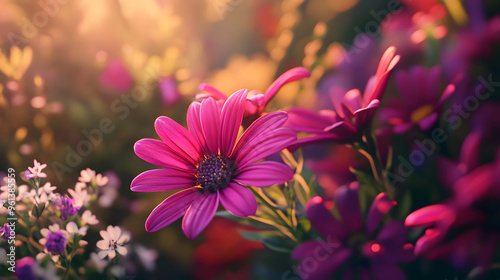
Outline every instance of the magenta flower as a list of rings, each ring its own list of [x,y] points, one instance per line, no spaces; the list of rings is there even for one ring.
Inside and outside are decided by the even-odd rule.
[[[360,134],[361,129],[370,122],[380,104],[380,100],[387,85],[390,74],[392,70],[398,62],[400,57],[395,55],[396,49],[390,46],[383,55],[379,64],[376,74],[368,82],[363,97],[358,89],[353,89],[344,94],[339,88],[331,88],[330,93],[335,111],[327,110],[323,110],[318,113],[300,108],[293,108],[289,110],[289,119],[287,126],[298,132],[306,132],[314,135],[297,141],[296,146],[300,146],[313,143],[332,140],[339,141],[344,141],[356,139]]]
[[[8,239],[12,234],[12,230],[9,225],[9,223],[5,223],[3,227],[0,227],[0,237],[1,235],[4,239]]]
[[[287,71],[280,76],[269,86],[264,94],[261,93],[255,90],[249,92],[245,106],[245,112],[243,122],[244,127],[248,127],[251,123],[261,116],[264,109],[267,104],[281,88],[288,83],[310,77],[310,71],[303,67],[296,67]],[[228,97],[224,94],[209,84],[203,83],[199,85],[199,90],[205,92],[197,95],[196,98],[201,99],[211,97],[218,101],[226,101]]]
[[[109,62],[109,63],[100,75],[100,82],[109,89],[124,93],[128,92],[131,88],[133,84],[133,78],[127,69],[124,63],[120,60],[113,60]]]
[[[31,257],[24,257],[16,261],[16,268],[14,273],[13,273],[18,279],[23,280],[33,280],[37,279],[34,269],[35,267],[35,259]]]
[[[415,247],[415,254],[424,256],[430,260],[439,259],[448,261],[458,268],[462,268],[479,266],[486,271],[490,264],[500,239],[500,229],[498,225],[498,219],[500,195],[498,188],[500,181],[499,173],[500,169],[500,153],[495,162],[480,166],[459,179],[454,185],[454,196],[443,203],[424,207],[413,212],[406,218],[405,225],[409,227],[423,227],[427,228],[425,232],[418,240]]]
[[[361,275],[360,279],[407,279],[397,263],[413,261],[413,245],[406,242],[406,232],[403,223],[394,220],[386,222],[384,226],[378,231],[378,226],[383,217],[397,203],[389,198],[386,193],[380,193],[373,202],[365,219],[361,210],[358,194],[359,183],[355,182],[339,188],[335,196],[335,207],[342,220],[339,220],[328,210],[320,197],[313,198],[307,205],[306,215],[313,226],[325,239],[309,241],[299,245],[292,253],[292,259],[301,260],[297,268],[297,274],[303,279],[331,279],[335,276],[344,279],[354,279],[354,272]],[[342,265],[346,269],[341,269]]]
[[[227,210],[239,217],[255,215],[257,208],[256,200],[252,192],[243,186],[264,187],[289,181],[293,178],[293,170],[285,164],[274,162],[257,162],[285,148],[296,140],[294,132],[282,127],[288,116],[285,112],[270,113],[260,118],[250,125],[237,141],[239,129],[244,115],[247,91],[242,89],[232,95],[222,104],[218,104],[211,96],[201,102],[192,102],[186,115],[189,131],[168,117],[161,117],[156,120],[155,128],[162,141],[151,139],[141,139],[135,145],[135,153],[144,160],[163,168],[144,172],[136,177],[131,184],[132,191],[149,192],[185,189],[169,197],[154,209],[148,218],[145,225],[147,231],[156,231],[168,225],[184,215],[182,226],[187,238],[194,238],[205,228],[214,216],[220,201]]]
[[[158,82],[163,104],[168,107],[174,106],[176,104],[182,99],[182,97],[177,87],[177,83],[175,79],[170,77],[163,77],[165,78],[161,78]]]
[[[416,66],[407,71],[400,70],[396,75],[396,86],[401,94],[401,98],[389,100],[388,106],[382,109],[380,116],[382,120],[394,126],[393,131],[398,134],[404,133],[414,126],[418,126],[422,130],[427,130],[431,128],[437,120],[443,104],[452,94],[455,90],[455,84],[449,84],[441,95],[439,93],[439,84],[441,73],[440,67],[436,66],[428,70],[421,66]]]

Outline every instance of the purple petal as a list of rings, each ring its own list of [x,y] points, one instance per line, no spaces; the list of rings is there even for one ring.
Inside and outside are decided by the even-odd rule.
[[[182,224],[182,228],[186,236],[190,239],[194,239],[197,235],[203,231],[213,218],[216,211],[218,207],[219,201],[219,193],[217,192],[213,193],[209,192],[205,192],[202,196],[198,197],[187,211],[184,217]]]
[[[236,153],[236,163],[238,168],[241,169],[264,158],[280,151],[286,148],[296,140],[296,135],[293,131],[286,128],[280,128],[270,132],[265,132],[258,135],[253,135],[243,147]]]
[[[173,120],[167,117],[158,117],[155,122],[155,128],[157,133],[164,142],[168,146],[174,151],[185,158],[191,158],[195,164],[200,157],[200,153],[201,149],[198,143],[191,133],[186,129]]]
[[[287,165],[282,163],[274,162],[264,162],[251,165],[239,170],[234,180],[242,184],[255,187],[266,187],[271,186],[275,184],[282,184],[291,181],[294,173],[292,169]]]
[[[248,189],[238,184],[234,183],[230,183],[227,187],[223,189],[219,192],[220,196],[220,200],[223,207],[234,215],[240,217],[255,216],[257,209],[257,202],[255,198],[253,193]]]
[[[402,270],[396,265],[392,264],[382,264],[376,263],[371,266],[371,269],[375,280],[406,280],[406,277]]]
[[[407,241],[407,230],[402,222],[397,220],[391,220],[386,223],[378,234],[376,238],[378,242],[391,248],[402,247]]]
[[[356,182],[350,184],[350,186],[343,186],[338,189],[335,195],[335,201],[338,211],[342,218],[342,222],[349,228],[354,231],[358,231],[362,230],[363,226],[363,218],[361,212],[359,201],[358,190],[359,186],[360,185]]]
[[[303,279],[331,279],[333,275],[352,255],[352,250],[342,247],[337,250],[335,250],[332,254],[328,254],[325,252],[316,256],[317,257],[305,258],[298,266],[297,271],[299,275]]]
[[[188,173],[172,169],[156,169],[143,172],[133,179],[131,186],[131,191],[142,192],[148,192],[165,191],[185,188],[192,187],[196,185],[196,179],[193,173]]]
[[[367,233],[371,235],[374,232],[383,216],[391,209],[396,205],[396,202],[390,199],[387,193],[380,193],[375,199],[372,204],[370,208],[367,220]]]
[[[185,214],[187,210],[195,200],[201,196],[201,188],[191,188],[186,190],[181,191],[167,198],[154,209],[146,220],[145,227],[148,232],[156,231],[170,224]]]
[[[317,133],[323,133],[325,128],[329,126],[335,122],[334,117],[322,115],[312,111],[301,108],[291,108],[288,112],[289,118],[285,126],[290,128],[298,132]],[[332,111],[333,115],[335,113]]]
[[[134,150],[137,156],[142,159],[148,162],[157,166],[175,169],[188,172],[195,172],[195,167],[190,158],[185,158],[171,150],[164,142],[158,140],[152,139],[141,139],[135,143]]]
[[[264,104],[266,104],[278,91],[282,86],[286,84],[291,82],[309,77],[310,77],[310,71],[307,69],[303,67],[297,67],[289,70],[284,73],[275,80],[269,87],[266,91],[264,95],[265,96],[265,100]]]
[[[276,129],[282,126],[286,121],[288,117],[287,113],[282,111],[271,113],[263,116],[258,119],[249,126],[238,141],[234,150],[233,154],[237,153],[237,152],[253,138],[262,134],[267,133]]]
[[[437,120],[438,118],[438,114],[437,112],[433,112],[428,116],[422,119],[418,124],[421,130],[424,131],[429,130],[434,124]]]
[[[321,241],[311,240],[313,241],[307,241],[298,245],[293,251],[290,257],[294,260],[298,260],[306,258],[314,255],[315,251],[315,250],[319,250],[318,247],[321,248]]]
[[[205,152],[207,152],[206,142],[205,138],[201,124],[201,119],[200,113],[201,107],[201,103],[197,102],[192,102],[189,107],[187,113],[187,123],[189,130],[193,136],[198,142],[200,146],[203,150]]]
[[[200,116],[201,124],[205,138],[206,142],[207,148],[211,154],[218,154],[219,150],[219,146],[220,141],[219,137],[220,133],[220,111],[219,107],[213,98],[210,98],[203,100],[200,110]]]
[[[317,196],[310,200],[307,204],[306,209],[306,216],[310,221],[313,227],[322,235],[326,238],[334,238],[343,241],[347,239],[348,235],[345,225],[338,221],[330,212],[324,205],[321,197]]]
[[[314,136],[302,138],[297,140],[292,144],[287,147],[288,150],[293,153],[294,152],[300,147],[312,144],[328,142],[333,141],[338,141],[345,140],[344,138],[338,135],[329,133],[325,133]]]
[[[247,94],[247,90],[240,90],[231,95],[224,104],[221,115],[221,124],[220,147],[220,155],[228,157],[233,149],[236,141],[243,117],[245,110],[246,98]]]

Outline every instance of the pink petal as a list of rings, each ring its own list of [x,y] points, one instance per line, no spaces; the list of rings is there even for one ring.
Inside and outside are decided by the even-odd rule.
[[[356,111],[353,118],[354,119],[354,123],[357,127],[361,127],[368,123],[371,120],[380,104],[379,100],[375,99],[370,102],[365,108],[362,108]]]
[[[136,177],[135,177],[131,184],[131,190],[139,192],[148,192],[163,191],[179,189],[185,188],[192,187],[196,185],[196,179],[193,173],[188,173],[172,169],[156,169],[143,172]]]
[[[276,162],[263,162],[252,165],[246,167],[238,170],[238,173],[234,179],[236,181],[242,184],[255,187],[266,187],[271,186],[275,184],[282,184],[291,181],[293,178],[294,172],[288,165]]]
[[[205,138],[207,147],[211,154],[218,154],[219,150],[219,146],[220,141],[219,137],[220,133],[220,111],[219,107],[213,98],[210,98],[203,100],[200,110],[200,116],[201,124]]]
[[[264,104],[265,104],[277,93],[280,88],[286,84],[291,82],[309,77],[310,77],[310,71],[307,69],[303,67],[297,67],[289,70],[284,73],[275,80],[269,87],[266,91],[264,95],[265,96],[265,100]]]
[[[263,116],[259,118],[249,126],[238,141],[234,149],[233,154],[237,153],[237,152],[253,138],[265,133],[272,131],[282,126],[286,121],[288,117],[287,113],[282,111],[271,113]]]
[[[255,216],[257,209],[257,202],[255,198],[253,193],[248,189],[238,184],[234,183],[230,183],[227,187],[223,189],[219,192],[221,204],[223,205],[223,207],[234,215],[240,217]]]
[[[326,127],[330,126],[334,122],[334,118],[329,116],[325,116],[305,109],[299,108],[293,108],[288,110],[289,118],[285,126],[299,132],[318,133],[322,133]]]
[[[203,152],[207,152],[206,142],[205,138],[201,124],[201,117],[200,115],[201,103],[197,102],[192,102],[189,107],[187,113],[186,119],[189,130],[193,136],[198,142]]]
[[[200,153],[201,149],[198,143],[191,133],[186,129],[173,120],[167,117],[158,117],[155,122],[155,128],[157,133],[164,142],[173,150],[185,158],[191,158],[195,164],[200,157]]]
[[[303,146],[309,145],[311,144],[328,142],[333,141],[338,141],[345,140],[344,138],[338,135],[330,133],[322,133],[324,134],[319,134],[314,136],[302,138],[297,140],[292,144],[287,147],[288,150],[293,153],[294,152],[299,148]]]
[[[380,193],[375,199],[372,204],[370,208],[366,223],[367,229],[367,233],[371,235],[374,232],[383,216],[396,205],[396,202],[390,199],[387,193]]]
[[[209,192],[205,192],[202,196],[198,197],[187,211],[182,223],[182,228],[186,236],[190,239],[194,239],[210,222],[214,216],[219,204],[219,193],[217,192],[213,193]]]
[[[415,211],[408,215],[405,221],[405,226],[410,227],[427,227],[446,218],[449,218],[452,212],[447,205],[441,204],[436,204],[421,208]]]
[[[297,271],[299,275],[303,279],[313,279],[317,280],[326,279],[332,279],[332,277],[339,268],[352,256],[353,252],[349,249],[342,247],[336,250],[331,254],[326,254],[326,252],[323,252],[320,257],[314,257],[314,255],[304,259],[298,266]],[[317,265],[312,266],[313,262]],[[312,269],[314,267],[317,269]]]
[[[296,140],[296,134],[291,130],[284,128],[280,128],[271,132],[254,135],[237,153],[236,158],[236,162],[238,169],[241,169],[248,165],[280,151],[286,148]]]
[[[245,110],[246,98],[247,94],[247,90],[240,90],[231,95],[224,104],[221,115],[221,124],[220,147],[221,150],[220,153],[223,156],[229,156],[233,149],[236,141],[243,117]]]
[[[321,248],[321,241],[314,240],[310,241],[307,241],[298,245],[293,251],[290,257],[294,260],[298,260],[306,258],[314,255],[315,250],[319,250],[316,248]]]
[[[206,83],[201,83],[198,88],[201,91],[207,92],[211,94],[204,96],[207,97],[212,97],[216,100],[221,100],[225,101],[227,98],[227,96],[221,92],[211,85]],[[195,98],[199,98],[198,96]]]
[[[154,209],[149,216],[146,221],[145,227],[148,232],[156,231],[170,224],[185,214],[187,209],[190,207],[197,198],[201,197],[202,188],[191,188],[179,192],[167,198]]]
[[[346,121],[340,121],[329,126],[324,129],[324,132],[328,132],[337,135],[338,138],[344,139],[348,139],[358,132],[358,129]]]
[[[158,140],[152,139],[141,139],[135,143],[134,150],[137,156],[142,159],[148,162],[157,166],[175,169],[188,172],[195,172],[195,167],[190,158],[185,158],[171,150],[164,142]]]

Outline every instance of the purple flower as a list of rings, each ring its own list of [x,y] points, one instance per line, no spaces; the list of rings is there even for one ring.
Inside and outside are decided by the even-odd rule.
[[[59,212],[62,220],[66,220],[67,218],[76,214],[78,210],[82,207],[75,206],[77,205],[74,199],[70,198],[66,195],[65,195],[63,196],[62,196],[52,204],[52,208],[54,212]]]
[[[16,261],[16,266],[14,274],[19,280],[36,280],[34,268],[35,262],[34,258],[30,257],[24,257]]]
[[[285,148],[296,140],[295,132],[282,127],[288,116],[285,112],[270,113],[253,122],[238,140],[238,134],[245,110],[247,91],[240,90],[228,98],[223,104],[218,104],[212,97],[191,104],[187,113],[188,130],[169,118],[161,117],[156,120],[155,128],[162,141],[151,139],[141,139],[134,145],[135,153],[142,159],[163,168],[144,172],[136,177],[131,184],[132,191],[151,192],[185,189],[169,197],[156,207],[147,219],[145,226],[147,231],[156,231],[168,225],[184,215],[182,227],[187,238],[194,238],[206,227],[213,217],[220,202],[229,211],[237,216],[243,217],[255,215],[257,208],[257,202],[252,192],[244,186],[265,187],[290,181],[293,177],[293,171],[289,166],[276,162],[257,162]]]
[[[424,207],[413,212],[406,218],[405,225],[409,227],[423,227],[427,228],[425,232],[418,240],[415,247],[415,254],[424,256],[430,260],[439,259],[448,261],[458,268],[463,268],[479,266],[486,272],[493,257],[500,238],[500,229],[498,225],[498,219],[500,195],[498,188],[500,182],[500,152],[496,161],[488,164],[482,165],[457,180],[454,187],[454,196],[443,203]]]
[[[330,93],[335,111],[327,110],[323,110],[317,113],[301,108],[293,108],[289,110],[289,119],[287,126],[298,132],[304,132],[312,134],[314,136],[303,138],[297,141],[295,146],[300,146],[317,142],[330,141],[328,140],[343,141],[356,139],[360,134],[360,130],[370,122],[380,104],[380,100],[387,85],[390,74],[392,70],[399,61],[399,56],[395,56],[396,49],[393,47],[389,47],[382,57],[375,75],[368,82],[363,97],[358,89],[351,90],[344,94],[343,90],[339,88],[331,88]]]
[[[243,121],[244,127],[247,127],[253,122],[261,116],[266,105],[283,86],[291,82],[310,77],[310,73],[309,70],[303,67],[296,67],[287,71],[280,76],[269,86],[264,94],[254,90],[249,92],[247,98],[245,105],[245,111]],[[199,90],[205,92],[197,95],[196,98],[202,99],[204,98],[211,97],[218,101],[226,101],[228,97],[224,94],[209,84],[203,83],[199,85]]]
[[[45,247],[49,252],[59,254],[63,252],[65,248],[67,241],[67,239],[65,235],[62,231],[59,230],[55,232],[49,232],[46,237],[45,246]]]
[[[441,95],[439,93],[439,84],[441,72],[439,65],[428,70],[421,66],[416,66],[407,71],[400,70],[396,75],[396,85],[400,93],[402,98],[389,100],[388,106],[382,109],[380,116],[382,120],[394,126],[394,133],[404,133],[414,126],[418,126],[423,130],[427,130],[431,128],[437,120],[444,101],[448,99],[455,90],[455,84],[449,84]]]
[[[5,223],[3,227],[0,227],[0,236],[3,236],[3,238],[8,239],[11,234],[12,234],[12,230],[9,225],[9,223]]]
[[[379,194],[373,202],[365,219],[362,213],[359,201],[358,192],[359,184],[356,182],[339,188],[335,196],[335,210],[339,214],[340,220],[328,210],[320,197],[313,198],[307,205],[306,215],[314,227],[325,239],[309,241],[298,246],[292,253],[293,258],[301,261],[298,266],[297,273],[303,279],[329,279],[335,276],[340,277],[343,273],[343,279],[354,279],[354,273],[359,273],[362,279],[407,279],[397,263],[413,261],[413,246],[406,242],[406,231],[402,222],[392,220],[385,223],[381,229],[377,230],[382,217],[397,203],[387,197],[386,193]],[[342,265],[346,269],[341,269]]]

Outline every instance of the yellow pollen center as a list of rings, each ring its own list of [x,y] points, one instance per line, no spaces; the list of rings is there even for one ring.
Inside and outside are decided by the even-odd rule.
[[[419,122],[423,119],[428,116],[434,111],[434,107],[430,105],[424,105],[413,111],[410,117],[411,121],[415,123]]]

